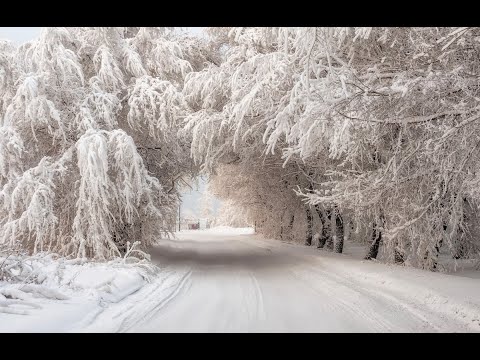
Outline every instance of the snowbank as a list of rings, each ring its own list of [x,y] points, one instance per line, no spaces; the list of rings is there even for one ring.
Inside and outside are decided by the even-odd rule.
[[[10,255],[0,255],[0,332],[35,331],[67,331],[73,327],[76,322],[83,322],[86,317],[94,317],[100,313],[102,309],[113,303],[118,303],[126,297],[136,292],[154,280],[161,269],[147,261],[134,258],[120,259],[107,262],[90,262],[84,259],[69,260],[49,254],[39,254],[34,256]]]

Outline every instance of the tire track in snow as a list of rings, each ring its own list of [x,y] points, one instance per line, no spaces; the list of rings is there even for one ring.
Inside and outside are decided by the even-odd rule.
[[[266,315],[264,306],[263,293],[257,279],[253,273],[251,273],[251,277],[253,281],[254,285],[254,292],[256,297],[257,309],[257,319],[261,320],[262,321],[266,320]]]
[[[255,275],[252,271],[248,270],[244,272],[245,274],[239,283],[244,282],[247,286],[242,288],[242,295],[244,304],[245,304],[243,308],[247,314],[248,322],[248,326],[254,324],[259,321],[266,321],[266,314],[264,306],[263,293],[257,279]],[[244,280],[248,279],[248,281]]]
[[[171,293],[159,301],[155,294],[151,294],[147,297],[145,302],[142,302],[135,306],[135,308],[139,307],[143,310],[146,304],[147,309],[142,315],[138,316],[138,312],[134,311],[126,316],[122,321],[118,330],[118,332],[125,332],[137,325],[145,321],[149,317],[151,318],[157,314],[163,309],[185,289],[186,284],[190,278],[192,271],[190,270],[182,276],[182,277]]]
[[[385,309],[389,309],[392,313],[396,312],[400,309],[420,320],[422,324],[422,329],[416,329],[426,331],[427,330],[442,331],[441,327],[431,322],[434,318],[436,322],[441,323],[445,321],[445,318],[439,314],[435,313],[423,308],[419,309],[416,305],[407,299],[395,294],[396,295],[389,294],[387,289],[377,290],[373,290],[371,286],[368,288],[356,281],[354,281],[342,276],[336,275],[332,272],[325,271],[311,265],[307,267],[313,272],[320,275],[325,279],[330,278],[334,284],[330,289],[333,293],[339,290],[339,286],[341,285],[353,290],[363,295],[364,299],[374,300]],[[367,319],[373,314],[367,314]],[[428,318],[424,315],[429,314]],[[359,307],[357,311],[361,311]],[[376,308],[380,311],[382,309]],[[439,315],[441,319],[438,319]],[[392,324],[395,327],[399,327]],[[306,267],[305,263],[303,266]]]
[[[392,331],[396,328],[401,328],[392,324],[374,312],[363,311],[349,301],[330,297],[337,290],[339,285],[329,278],[329,291],[325,291],[325,279],[321,284],[324,288],[320,290],[310,281],[306,281],[305,276],[300,276],[286,264],[285,268],[266,273],[260,268],[261,272],[253,271],[248,264],[244,264],[240,272],[236,274],[240,279],[239,284],[244,284],[242,292],[243,306],[248,322],[248,328],[255,331],[259,330],[259,323],[264,322],[263,326],[268,326],[263,293],[257,275],[262,276],[262,283],[268,284],[269,291],[272,284],[279,284],[278,289],[288,283],[290,291],[294,289],[289,285],[294,285],[300,294],[310,293],[317,299],[319,304],[323,305],[324,310],[317,312],[318,308],[310,308],[312,316],[319,317],[323,313],[332,313],[339,314],[345,322],[345,313],[351,314],[346,318],[358,319],[357,323],[369,324],[368,329],[375,331]],[[278,249],[281,255],[283,249],[279,249],[274,246],[264,246],[253,241],[235,239],[237,243],[242,245],[241,250],[252,254],[268,252],[275,258]],[[286,303],[285,311],[277,315],[286,325],[284,329],[288,329],[288,324],[296,316],[309,316],[303,312],[299,312]],[[365,299],[365,294],[354,292],[361,302],[374,301],[376,306],[384,304],[369,298]],[[299,255],[298,262],[301,268],[306,261],[305,257]],[[354,290],[348,289],[343,285],[343,293],[346,289],[351,292]],[[267,291],[267,295],[272,299],[271,292]],[[308,270],[303,273],[308,274]],[[231,249],[238,251],[239,249]]]
[[[341,273],[341,275],[336,275],[335,269],[322,270],[320,261],[321,257],[312,253],[305,252],[305,249],[298,246],[298,245],[288,245],[301,251],[296,254],[303,258],[302,267],[309,267],[314,271],[328,277],[350,288],[354,288],[368,297],[379,300],[387,306],[390,306],[393,310],[397,309],[412,315],[424,324],[415,330],[426,331],[459,331],[480,331],[480,318],[478,315],[480,312],[480,307],[474,303],[451,303],[449,297],[434,291],[421,288],[416,292],[411,293],[386,286],[382,286],[375,281],[370,280],[364,281],[360,278],[358,279],[345,273]],[[280,252],[288,251],[284,244],[273,244],[273,247]],[[394,324],[397,322],[390,322]]]
[[[362,301],[367,301],[375,304],[375,309],[384,310],[393,315],[391,320],[386,320],[384,316],[379,316],[376,311],[370,312],[366,312],[357,307],[352,307],[351,303],[345,301],[339,296],[337,300],[347,308],[352,309],[355,315],[360,314],[365,315],[364,319],[373,320],[380,326],[388,331],[398,331],[392,329],[399,329],[399,331],[405,331],[405,327],[399,326],[395,318],[395,313],[398,314],[399,310],[407,313],[420,321],[421,325],[415,330],[428,331],[445,331],[445,329],[451,329],[452,322],[455,324],[458,330],[459,322],[451,316],[447,316],[443,312],[436,311],[427,306],[420,306],[421,304],[400,294],[387,288],[380,287],[373,284],[363,284],[358,280],[335,274],[334,270],[327,271],[320,268],[319,257],[308,253],[297,253],[298,261],[297,274],[298,270],[314,281],[306,281],[303,276],[294,276],[310,285],[313,288],[320,279],[324,281],[330,278],[330,284],[329,288],[332,294],[337,293],[342,290],[338,286],[353,290],[362,297]],[[275,249],[282,253],[286,250],[285,244],[278,244]],[[471,324],[461,325],[460,332],[472,326]],[[320,278],[312,277],[309,272],[320,274]],[[252,241],[252,245],[263,249],[263,246],[259,246]],[[289,244],[297,249],[298,246]],[[448,325],[442,325],[449,321]],[[316,261],[312,263],[311,259]],[[311,269],[307,272],[305,269]],[[323,294],[324,297],[329,294]]]
[[[87,324],[84,322],[73,331],[90,332],[104,331],[111,332],[125,332],[133,326],[140,322],[145,320],[148,316],[153,315],[159,311],[164,307],[181,292],[191,275],[191,270],[188,270],[178,278],[177,276],[173,280],[171,275],[166,278],[158,279],[156,283],[153,283],[149,286],[128,296],[119,302],[103,308],[96,312],[93,317],[89,318]],[[174,281],[168,286],[164,283]]]
[[[348,312],[355,318],[359,318],[368,323],[373,325],[372,329],[379,332],[392,331],[396,331],[399,327],[387,320],[383,317],[378,315],[375,311],[368,312],[364,310],[365,304],[357,304],[344,300],[344,297],[352,300],[352,296],[347,292],[352,292],[357,296],[359,301],[371,303],[372,307],[378,309],[378,305],[385,306],[384,303],[379,304],[376,300],[352,288],[325,278],[321,278],[321,286],[320,290],[315,284],[318,283],[319,278],[315,278],[315,281],[308,281],[312,276],[305,270],[300,271],[294,269],[290,269],[295,281],[299,281],[305,283],[307,287],[317,294],[319,298],[320,304],[326,307],[331,307],[334,312]],[[348,290],[343,294],[338,292]],[[340,288],[342,285],[345,289]]]
[[[400,300],[396,297],[386,293],[367,289],[358,282],[352,281],[344,277],[332,274],[331,272],[323,271],[312,265],[310,259],[306,258],[303,254],[294,254],[298,256],[298,266],[287,268],[294,281],[299,281],[306,285],[304,286],[314,292],[318,297],[321,305],[329,307],[334,311],[340,313],[346,311],[356,318],[360,319],[364,322],[372,324],[373,331],[405,331],[405,327],[400,326],[397,322],[395,318],[400,309],[412,316],[420,321],[420,329],[427,330],[441,331],[441,327],[437,326],[430,320],[424,316],[426,312],[413,306],[406,298]],[[259,249],[272,251],[272,247],[262,243],[261,245],[253,241],[248,241],[242,240],[243,243]],[[349,291],[351,295],[344,298],[351,299],[352,293],[362,304],[357,305],[348,300],[344,300],[341,296],[338,296],[338,292],[347,294]],[[304,269],[309,269],[313,272],[322,275],[317,278],[311,276],[311,272]],[[285,250],[280,246],[272,246],[281,253]],[[366,309],[372,309],[372,311],[367,311],[363,308],[366,303],[371,305]],[[390,320],[385,316],[380,315],[382,312],[390,315]],[[310,277],[314,281],[307,281]],[[336,295],[332,301],[332,294]],[[429,316],[431,312],[427,312]]]
[[[368,320],[369,323],[373,323],[375,331],[393,331],[398,327],[392,322],[386,320],[374,312],[368,312],[361,310],[359,306],[356,306],[350,302],[344,300],[338,296],[332,301],[331,295],[340,290],[338,281],[334,281],[330,280],[327,285],[325,277],[322,278],[322,288],[318,289],[315,284],[319,279],[315,278],[316,281],[307,281],[302,274],[306,274],[311,278],[308,271],[297,270],[305,267],[306,259],[304,256],[300,255],[298,259],[299,266],[289,267],[285,269],[292,278],[293,281],[303,283],[305,287],[319,297],[319,303],[324,306],[329,307],[334,311],[339,313],[347,311],[355,317],[359,317],[363,320]],[[243,243],[252,247],[268,251],[277,250],[283,253],[285,245],[295,248],[297,246],[290,244],[270,244],[263,242],[257,241],[239,240]],[[364,301],[375,302],[375,305],[378,306],[378,299],[367,296],[362,292],[356,291],[355,293]],[[347,290],[353,291],[352,287],[346,286]],[[326,284],[329,290],[327,293],[325,288]]]
[[[148,295],[146,300],[133,305],[132,312],[125,317],[122,313],[119,331],[166,331],[213,332],[276,331],[392,332],[457,331],[461,328],[458,320],[424,304],[421,296],[414,296],[401,288],[382,286],[371,280],[363,280],[362,276],[353,275],[338,266],[328,269],[320,256],[309,254],[307,250],[291,244],[275,244],[268,242],[258,242],[254,239],[226,235],[225,240],[213,242],[205,235],[205,242],[191,240],[180,253],[184,258],[172,257],[171,265],[175,267],[188,260],[195,275],[188,275],[169,289],[169,295],[165,296],[165,285],[159,297],[155,292]],[[193,239],[201,239],[202,233],[186,234]],[[179,293],[188,288],[188,296],[179,297]],[[147,308],[142,311],[137,311],[138,307]],[[174,304],[165,309],[175,299]],[[154,316],[164,309],[159,316]]]

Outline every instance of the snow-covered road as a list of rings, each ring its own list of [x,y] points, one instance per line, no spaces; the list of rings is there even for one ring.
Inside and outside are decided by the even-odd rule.
[[[303,332],[480,332],[480,280],[478,271],[450,274],[430,272],[412,268],[362,261],[358,256],[366,250],[346,241],[345,254],[335,254],[315,248],[269,240],[253,234],[251,229],[216,228],[205,231],[185,231],[178,234],[176,240],[163,240],[151,250],[153,260],[158,266],[143,262],[126,264],[121,258],[108,262],[85,262],[78,260],[50,260],[41,257],[28,260],[32,265],[37,261],[41,266],[34,266],[41,289],[51,289],[67,295],[56,299],[45,298],[30,293],[24,302],[0,297],[0,305],[18,313],[0,312],[0,332]],[[25,285],[0,283],[6,295]]]
[[[153,250],[152,260],[177,271],[179,275],[166,292],[163,287],[160,293],[140,294],[131,300],[128,309],[121,303],[105,311],[86,331],[169,332],[412,332],[439,331],[480,331],[480,315],[479,280],[412,269],[360,261],[345,255],[332,254],[314,249],[265,239],[250,234],[216,232],[191,231],[181,233],[177,240],[166,240]],[[114,317],[123,320],[114,322],[116,327],[104,328]]]

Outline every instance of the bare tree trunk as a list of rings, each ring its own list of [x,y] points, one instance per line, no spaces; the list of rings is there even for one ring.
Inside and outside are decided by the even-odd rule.
[[[375,222],[374,220],[373,225],[372,241],[368,252],[364,259],[367,260],[376,259],[378,255],[379,248],[382,240],[382,233],[380,229],[378,228],[376,220]],[[380,223],[382,227],[384,224],[384,219],[382,215],[380,218]]]
[[[338,210],[339,209],[335,207],[335,217],[336,231],[334,245],[334,252],[337,253],[342,253],[343,249],[344,241],[344,228],[343,219]]]
[[[348,240],[350,241],[354,241],[354,236],[355,230],[354,223],[351,218],[348,223],[348,230],[349,228],[348,235]]]
[[[367,254],[364,259],[367,260],[376,259],[376,258],[378,254],[380,244],[382,235],[380,231],[377,231],[377,226],[375,222],[374,221],[373,226],[372,241]]]
[[[324,236],[326,232],[325,231],[326,224],[325,223],[325,218],[323,213],[321,210],[319,205],[318,204],[314,206],[317,213],[320,219],[322,226],[322,231],[320,236],[318,242],[317,248],[323,248],[325,244],[326,238],[327,240],[326,236]]]
[[[327,214],[328,218],[326,218],[318,205],[315,205],[315,208],[320,219],[322,224],[322,229],[317,248],[322,248],[325,246],[326,242],[330,237],[331,239],[331,227],[330,212],[331,211],[327,210]]]
[[[435,260],[433,266],[433,270],[436,271],[438,263],[438,259],[443,242],[443,238],[440,238],[440,239],[435,246]]]
[[[394,251],[394,258],[395,264],[403,264],[405,261],[403,253],[396,249]]]
[[[332,210],[330,209],[326,209],[327,218],[325,222],[325,234],[322,228],[322,236],[325,235],[326,237],[325,245],[325,249],[332,251],[333,249],[333,240],[331,222]]]
[[[291,217],[288,227],[288,236],[292,237],[291,236],[294,222],[294,216],[292,213]]]
[[[453,258],[457,260],[460,259],[465,258],[466,256],[466,252],[462,242],[457,240],[454,244],[454,253]]]
[[[312,236],[313,222],[313,218],[312,213],[309,207],[306,207],[307,226],[306,235],[306,240],[305,245],[310,246],[311,246],[312,242]]]
[[[280,239],[283,240],[284,240],[284,230],[283,221],[286,211],[286,210],[285,208],[282,214],[280,224],[281,222],[280,231]]]
[[[453,259],[461,259],[466,257],[468,252],[466,246],[465,237],[466,235],[463,228],[459,227],[457,231],[456,238],[454,244],[454,250]],[[468,218],[466,212],[466,208],[468,205],[467,199],[463,197],[463,204],[464,204],[462,217],[463,219],[463,224],[467,224]],[[444,231],[447,232],[447,224],[444,224]]]
[[[435,245],[432,255],[427,249],[427,251],[424,258],[424,268],[425,268],[431,271],[436,271],[437,269],[439,252],[441,247],[443,243],[443,238],[440,238]]]

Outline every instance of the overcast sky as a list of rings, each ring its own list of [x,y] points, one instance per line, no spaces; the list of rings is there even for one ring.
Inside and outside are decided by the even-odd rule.
[[[42,28],[40,27],[0,27],[0,39],[7,39],[12,41],[18,44],[28,41],[39,35]],[[198,35],[202,35],[202,27],[188,27],[187,30],[193,34]]]
[[[26,41],[28,41],[39,35],[42,27],[0,27],[0,39],[5,39],[10,40],[16,43],[16,44],[20,44]]]
[[[183,191],[181,211],[182,216],[187,215],[191,216],[192,214],[198,217],[201,217],[201,207],[200,200],[205,188],[205,182],[202,180],[199,181],[199,186],[194,185],[192,190]],[[0,27],[0,39],[5,39],[10,40],[17,44],[20,44],[36,37],[40,34],[42,27]],[[187,28],[192,34],[199,35],[201,34],[201,27],[190,27],[192,28]],[[214,204],[214,211],[217,212],[220,202],[215,199]]]

